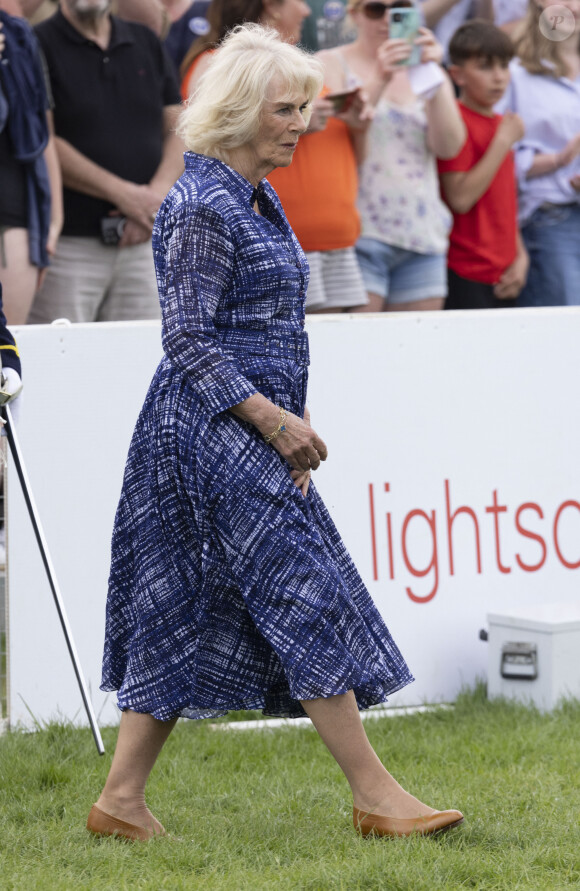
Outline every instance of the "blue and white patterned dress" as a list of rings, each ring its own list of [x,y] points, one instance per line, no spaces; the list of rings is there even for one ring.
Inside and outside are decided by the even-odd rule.
[[[242,176],[218,160],[187,153],[185,172],[169,193],[158,215],[152,237],[162,310],[162,332],[165,355],[157,369],[136,426],[129,453],[113,537],[102,690],[118,690],[118,705],[165,720],[178,715],[198,719],[223,714],[230,709],[263,709],[266,714],[293,716],[304,714],[300,701],[354,690],[360,709],[380,702],[413,678],[362,582],[313,484],[305,499],[291,479],[288,466],[254,427],[226,410],[257,392],[302,417],[307,385],[308,344],[304,326],[304,299],[308,277],[307,262],[273,190],[265,180],[256,191]],[[260,215],[252,209],[257,194]]]

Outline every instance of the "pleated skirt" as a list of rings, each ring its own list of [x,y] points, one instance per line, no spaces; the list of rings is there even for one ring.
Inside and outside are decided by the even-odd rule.
[[[164,358],[152,382],[133,435],[114,527],[101,690],[118,691],[118,707],[152,715],[159,719],[212,717],[237,709],[262,709],[265,714],[292,717],[305,714],[300,701],[354,691],[360,709],[379,703],[414,679],[359,575],[313,482],[305,498],[290,478],[289,468],[273,448],[265,444],[256,429],[227,412],[211,417],[185,375]],[[300,415],[304,408],[307,366],[253,356],[240,361],[246,376],[271,400]]]

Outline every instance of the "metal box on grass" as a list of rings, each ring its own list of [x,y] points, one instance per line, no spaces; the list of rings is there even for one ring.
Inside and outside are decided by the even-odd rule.
[[[580,602],[541,604],[509,612],[488,614],[488,698],[504,697],[535,705],[542,711],[552,710],[562,698],[580,698]]]

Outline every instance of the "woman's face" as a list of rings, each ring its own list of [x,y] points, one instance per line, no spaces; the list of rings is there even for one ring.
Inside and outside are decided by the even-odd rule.
[[[409,8],[414,4],[409,0],[371,0],[361,0],[356,5],[350,7],[350,14],[356,25],[359,35],[363,35],[367,42],[379,45],[389,38],[389,12],[391,8]]]
[[[360,34],[361,30],[368,37],[372,37],[375,42],[381,43],[387,39],[389,30],[388,23],[388,7],[386,3],[383,6],[382,15],[378,17],[369,18],[364,10],[368,6],[372,9],[380,4],[369,0],[362,0],[357,5],[351,8],[351,15]]]
[[[286,167],[290,165],[297,145],[299,136],[307,130],[307,122],[304,117],[308,101],[304,95],[297,95],[288,100],[287,91],[276,76],[270,85],[262,112],[260,128],[257,135],[247,147],[254,167],[261,178],[276,167]]]
[[[303,21],[311,12],[310,8],[304,0],[269,0],[264,3],[264,23],[276,29],[284,41],[293,44],[299,43]]]

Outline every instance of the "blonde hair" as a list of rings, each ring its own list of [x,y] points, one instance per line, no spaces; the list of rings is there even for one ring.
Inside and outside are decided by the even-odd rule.
[[[227,162],[229,152],[248,143],[257,135],[269,87],[274,78],[279,77],[285,93],[279,100],[284,101],[304,96],[309,106],[322,87],[322,65],[306,52],[282,41],[276,31],[257,24],[248,23],[234,28],[218,47],[179,119],[177,130],[187,149]]]
[[[539,26],[539,19],[543,10],[539,8],[535,0],[529,0],[528,7],[521,34],[515,41],[515,49],[523,67],[530,73],[548,75],[556,77],[565,77],[569,75],[567,68],[559,53],[559,42],[547,39],[542,33]]]

